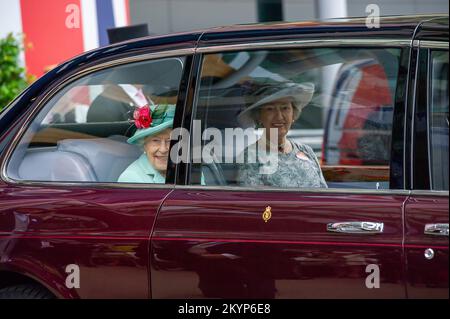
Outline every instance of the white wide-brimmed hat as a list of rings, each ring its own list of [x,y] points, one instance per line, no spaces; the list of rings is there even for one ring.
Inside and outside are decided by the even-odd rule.
[[[299,114],[305,106],[310,102],[313,96],[315,88],[314,84],[309,82],[299,84],[289,82],[291,83],[283,83],[275,85],[267,85],[262,87],[253,93],[251,97],[252,99],[256,99],[258,100],[244,110],[238,115],[238,122],[243,128],[254,127],[256,126],[255,120],[252,115],[252,111],[264,105],[277,100],[292,97],[292,105],[298,110]]]

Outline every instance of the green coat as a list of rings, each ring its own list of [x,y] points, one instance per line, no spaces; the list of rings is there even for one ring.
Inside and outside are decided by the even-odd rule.
[[[138,159],[128,166],[124,172],[119,176],[118,182],[131,183],[152,183],[165,184],[165,179],[150,163],[146,155],[142,154]]]

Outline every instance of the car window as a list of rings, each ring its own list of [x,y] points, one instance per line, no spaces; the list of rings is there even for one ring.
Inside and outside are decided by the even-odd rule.
[[[179,87],[183,70],[184,58],[167,58],[120,65],[92,73],[76,80],[59,91],[43,106],[31,122],[9,161],[7,173],[11,179],[32,181],[156,183],[165,183],[165,173],[167,169],[167,156],[168,148]]]
[[[449,158],[449,110],[448,71],[449,67],[448,63],[449,59],[448,51],[432,51],[429,71],[431,89],[429,123],[429,128],[430,162],[432,189],[437,190],[449,190],[449,168],[448,164]]]
[[[191,140],[193,153],[190,177],[190,184],[251,186],[352,188],[361,189],[389,189],[389,162],[394,100],[398,74],[401,49],[389,48],[372,49],[364,48],[316,48],[312,49],[249,51],[208,54],[204,56],[201,71],[201,81],[197,93],[193,119],[193,132]],[[278,130],[273,144],[270,140],[270,128]],[[257,157],[264,152],[269,153],[267,158]]]

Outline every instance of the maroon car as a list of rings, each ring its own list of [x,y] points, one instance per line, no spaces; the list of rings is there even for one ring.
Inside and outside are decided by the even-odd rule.
[[[232,26],[164,36],[140,38],[91,51],[63,63],[40,78],[0,113],[0,298],[449,298],[449,184],[448,15],[383,17],[379,28],[366,28],[365,19]],[[243,111],[252,106],[255,89],[275,86],[288,83],[315,89],[287,135],[295,143],[311,146],[328,187],[294,187],[290,176],[282,175],[263,179],[281,181],[284,186],[262,185],[249,187],[240,178],[239,154],[263,135],[262,127],[245,128],[239,118]],[[181,134],[172,135],[164,183],[120,180],[125,170],[143,156],[143,148],[129,141],[138,131],[132,117],[141,100],[135,93],[141,91],[147,104],[175,106],[173,125]]]

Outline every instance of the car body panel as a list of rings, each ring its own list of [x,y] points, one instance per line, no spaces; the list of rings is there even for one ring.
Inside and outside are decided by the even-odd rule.
[[[424,233],[426,224],[437,224],[444,223],[448,224],[449,220],[449,203],[448,196],[412,195],[408,200],[405,207],[406,212],[405,235],[405,250],[407,266],[407,292],[409,298],[449,298],[449,279],[448,275],[449,263],[449,245],[448,236],[438,236],[428,235]],[[434,250],[435,257],[431,259],[424,258],[426,249]]]
[[[177,189],[166,200],[159,214],[152,241],[152,289],[154,298],[220,298],[404,298],[402,258],[402,206],[407,196],[350,195],[327,193],[288,192],[216,191],[187,190]],[[356,235],[327,232],[327,223],[351,221],[384,222],[383,234]],[[370,264],[380,265],[381,289],[367,289],[365,283],[367,277],[366,268]],[[262,215],[267,206],[271,206],[271,219],[264,221]],[[335,287],[340,287],[340,292],[335,291]]]
[[[7,187],[3,184],[0,188],[3,197],[0,212],[0,269],[25,273],[32,273],[44,282],[55,284],[51,288],[63,297],[90,298],[146,298],[150,297],[148,270],[148,253],[150,234],[159,207],[171,189],[138,190],[134,189],[100,189],[92,187],[77,187],[60,189],[60,187]],[[75,293],[67,288],[65,283],[67,278],[66,267],[75,263],[80,269],[80,287]]]
[[[41,283],[52,283],[49,288],[55,295],[67,298],[148,298],[152,295],[149,289],[148,254],[150,235],[158,209],[165,197],[171,190],[171,185],[159,185],[149,188],[137,187],[126,189],[91,183],[81,185],[74,183],[23,182],[8,180],[1,183],[2,204],[0,210],[1,264],[1,269],[23,274],[32,272]],[[11,105],[11,109],[1,114],[0,122],[12,124],[0,140],[4,145],[0,157],[2,164],[7,156],[7,146],[13,141],[13,137],[23,128],[24,122],[33,112],[37,112],[47,93],[57,89],[62,83],[70,82],[72,78],[100,64],[107,64],[122,59],[151,55],[161,51],[193,50],[198,34],[188,34],[179,36],[158,38],[104,48],[82,55],[62,64],[42,77]],[[70,264],[77,264],[85,275],[80,287],[75,293],[66,287],[65,281],[68,275],[65,268]],[[12,256],[27,256],[41,267],[28,269]],[[56,276],[51,281],[45,277],[48,272]],[[22,219],[26,223],[18,229],[14,228]],[[13,122],[14,116],[20,117],[21,121]],[[124,288],[126,282],[132,282],[128,289]],[[114,269],[120,272],[120,277]]]

